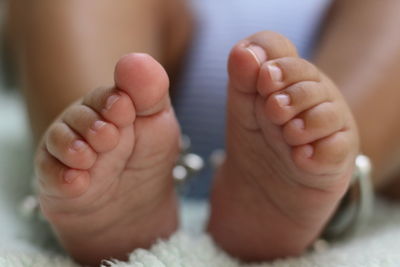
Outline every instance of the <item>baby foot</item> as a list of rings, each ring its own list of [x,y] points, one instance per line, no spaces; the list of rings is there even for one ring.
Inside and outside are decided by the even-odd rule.
[[[238,43],[232,50],[229,61],[229,71],[227,123],[227,153],[225,162],[219,170],[215,182],[212,197],[212,208],[209,226],[209,230],[218,244],[228,252],[245,260],[266,260],[278,257],[297,255],[305,250],[319,234],[332,214],[348,186],[359,144],[356,125],[348,107],[336,86],[312,64],[298,57],[295,48],[286,38],[271,32],[260,32]]]
[[[134,249],[140,247],[148,247],[158,238],[168,237],[177,227],[177,209],[171,174],[178,152],[179,128],[168,95],[169,80],[164,70],[151,56],[141,54],[130,54],[120,59],[115,69],[115,86],[111,88],[102,88],[94,90],[85,96],[79,103],[71,105],[47,130],[37,154],[36,169],[39,184],[41,209],[64,247],[75,259],[84,264],[98,264],[102,259],[111,258],[124,259]]]

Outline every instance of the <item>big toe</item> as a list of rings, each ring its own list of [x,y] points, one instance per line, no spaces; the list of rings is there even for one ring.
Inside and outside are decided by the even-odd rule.
[[[115,70],[115,82],[117,87],[128,94],[134,104],[137,116],[145,116],[154,114],[162,110],[169,105],[169,99],[168,95],[169,81],[167,74],[163,67],[154,59],[147,54],[133,53],[123,56],[117,63]]]
[[[231,51],[228,64],[228,70],[230,78],[230,85],[235,88],[235,89],[245,93],[255,93],[260,67],[265,61],[285,57],[297,57],[297,50],[290,40],[280,34],[269,31],[264,31],[255,34],[237,43]]]

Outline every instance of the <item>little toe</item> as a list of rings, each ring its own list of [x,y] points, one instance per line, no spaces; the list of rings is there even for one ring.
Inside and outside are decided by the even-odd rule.
[[[282,125],[288,122],[288,121],[302,112],[324,102],[333,100],[329,89],[327,89],[325,83],[310,81],[302,81],[304,82],[299,82],[276,92],[270,95],[265,102],[265,108],[266,116],[273,124]]]
[[[71,168],[86,170],[92,167],[97,157],[97,155],[90,146],[75,133],[69,126],[62,122],[55,122],[51,127],[47,133],[45,141],[46,148],[51,155],[52,155],[65,165]]]
[[[86,140],[91,147],[98,153],[110,151],[111,149],[115,148],[118,143],[119,139],[119,132],[117,127],[113,124],[105,121],[99,114],[89,107],[85,105],[75,105],[66,111],[66,112],[63,116],[63,121],[71,128]]]
[[[36,174],[38,178],[38,184],[41,195],[49,197],[64,197],[71,198],[80,196],[88,189],[90,181],[88,171],[84,170],[71,169],[62,163],[52,155],[43,147],[36,156]]]
[[[289,145],[294,146],[302,145],[316,141],[316,140],[330,135],[337,131],[342,130],[345,125],[345,116],[338,104],[333,102],[324,102],[304,112],[297,117],[287,123],[283,127],[283,136],[285,140]]]
[[[260,94],[265,97],[268,96],[274,92],[278,91],[295,83],[306,81],[312,81],[319,82],[321,79],[321,74],[317,67],[316,67],[311,63],[304,59],[296,57],[285,57],[272,60],[266,62],[261,66],[259,76],[257,83],[257,89]]]

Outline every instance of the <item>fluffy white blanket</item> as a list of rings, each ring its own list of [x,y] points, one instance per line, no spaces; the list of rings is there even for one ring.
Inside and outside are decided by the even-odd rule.
[[[180,231],[167,240],[160,241],[149,250],[138,249],[130,254],[129,262],[122,262],[112,261],[104,262],[104,266],[154,267],[175,266],[195,267],[200,266],[224,266],[228,267],[249,266],[282,267],[297,266],[301,267],[322,266],[361,266],[365,267],[380,266],[400,266],[400,205],[381,202],[377,204],[374,217],[366,229],[355,238],[342,243],[332,244],[328,248],[318,252],[310,253],[301,257],[251,265],[244,265],[227,255],[214,245],[210,237],[201,231],[202,227],[207,215],[207,208],[206,203],[184,202],[182,206],[182,226]],[[36,266],[41,267],[59,267],[78,266],[67,257],[55,251],[54,244],[50,242],[47,225],[23,219],[18,211],[20,202],[27,193],[30,185],[31,162],[26,123],[24,117],[24,110],[16,96],[0,93],[0,267]]]

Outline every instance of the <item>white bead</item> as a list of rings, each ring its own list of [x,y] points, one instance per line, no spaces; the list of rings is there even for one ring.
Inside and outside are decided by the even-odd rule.
[[[177,182],[181,182],[185,181],[188,176],[188,172],[185,167],[184,167],[180,165],[176,165],[173,169],[172,175],[173,173],[173,177]]]
[[[204,166],[204,160],[199,156],[195,154],[191,153],[188,154],[183,156],[182,161],[184,165],[192,171],[196,172],[201,170]]]

